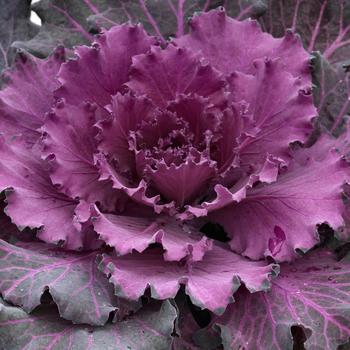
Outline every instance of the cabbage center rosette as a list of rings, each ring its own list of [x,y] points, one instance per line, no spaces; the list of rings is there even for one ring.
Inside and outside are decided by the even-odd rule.
[[[17,59],[14,70],[8,73],[8,85],[0,93],[0,126],[3,133],[0,151],[0,189],[6,191],[7,204],[6,212],[18,227],[38,228],[37,237],[45,242],[59,244],[64,250],[82,250],[99,249],[105,244],[113,248],[115,253],[100,256],[99,268],[109,276],[118,296],[137,301],[149,287],[153,298],[174,298],[182,283],[194,304],[220,314],[233,299],[232,295],[242,282],[251,293],[270,288],[270,278],[278,274],[278,266],[263,260],[270,255],[277,262],[290,261],[298,257],[297,250],[306,251],[318,244],[317,225],[325,222],[336,229],[343,225],[342,187],[348,177],[346,166],[331,139],[321,138],[313,147],[290,152],[291,142],[305,142],[311,131],[311,120],[317,113],[312,101],[309,56],[296,36],[290,32],[278,40],[263,32],[255,21],[248,20],[241,22],[231,19],[221,9],[195,16],[190,23],[191,32],[170,42],[163,48],[139,26],[121,25],[102,33],[91,47],[81,46],[75,49],[76,58],[65,60],[63,48],[58,49],[45,61],[23,53]],[[219,223],[230,237],[227,243],[219,242],[213,234],[211,240],[199,230],[206,222]]]

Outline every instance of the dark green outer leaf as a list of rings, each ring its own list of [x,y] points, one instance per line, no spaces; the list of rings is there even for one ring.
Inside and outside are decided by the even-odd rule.
[[[205,325],[210,314],[208,310],[201,310],[193,305],[191,313],[190,302],[184,293],[180,292],[175,299],[178,315],[175,326],[175,330],[177,335],[174,339],[172,346],[172,350],[216,350],[221,344],[221,337],[213,330],[211,326],[205,326]],[[196,320],[194,316],[193,310],[196,314]]]
[[[286,29],[290,28],[295,31],[300,35],[306,49],[311,52],[317,50],[321,52],[327,60],[332,63],[341,63],[349,57],[350,49],[350,2],[342,0],[268,0],[268,10],[260,20],[264,29],[275,36],[284,36]]]
[[[318,52],[313,53],[312,66],[312,75],[314,87],[313,91],[314,103],[318,108],[319,116],[318,123],[323,127],[337,135],[344,129],[344,122],[350,111],[349,95],[350,87],[350,76],[344,67],[332,65]]]
[[[0,239],[0,292],[5,300],[22,307],[25,311],[30,312],[40,305],[42,296],[46,290],[50,293],[59,310],[61,316],[76,323],[85,323],[95,325],[102,325],[106,323],[111,312],[116,312],[119,318],[139,308],[138,303],[127,302],[114,296],[113,288],[104,275],[98,271],[96,264],[96,252],[77,253],[73,252],[64,252],[47,244],[32,242],[28,243],[18,242],[21,246],[15,246]]]
[[[14,55],[14,51],[11,47],[12,42],[16,40],[27,40],[34,36],[39,28],[30,22],[30,4],[31,0],[0,0],[0,73],[3,68],[7,68],[11,65]]]
[[[175,307],[169,302],[148,305],[135,315],[124,321],[102,327],[94,327],[83,325],[74,325],[59,318],[55,310],[50,307],[42,308],[31,315],[27,315],[23,310],[8,305],[0,300],[0,350],[65,350],[69,349],[80,350],[163,350],[170,349],[172,339],[171,335],[175,319],[177,315]]]
[[[323,250],[318,250],[289,265],[285,264],[281,266],[281,272],[279,276],[274,282],[270,292],[251,294],[241,290],[241,294],[237,296],[235,303],[231,305],[226,313],[217,320],[218,327],[220,328],[225,350],[251,349],[258,350],[293,350],[292,326],[301,326],[305,331],[306,337],[305,346],[306,350],[319,350],[323,349],[336,350],[338,346],[348,341],[350,334],[350,262],[345,259],[338,263],[330,252]]]
[[[196,12],[209,10],[221,6],[225,6],[231,16],[241,19],[251,16],[256,17],[262,15],[266,8],[265,0],[244,0],[240,1],[210,0],[41,0],[33,6],[33,10],[37,13],[42,20],[42,26],[39,33],[32,39],[28,41],[17,41],[12,45],[18,48],[23,48],[39,56],[46,57],[58,44],[67,47],[90,42],[93,38],[93,33],[97,33],[102,28],[109,28],[114,25],[126,22],[142,23],[149,34],[156,35],[163,42],[170,37],[182,35],[188,28],[188,19]]]

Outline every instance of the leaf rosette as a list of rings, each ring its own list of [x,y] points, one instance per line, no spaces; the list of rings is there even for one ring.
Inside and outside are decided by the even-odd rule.
[[[6,213],[18,228],[37,229],[37,244],[12,246],[4,241],[0,248],[4,257],[15,255],[22,263],[19,269],[4,268],[4,282],[0,287],[4,299],[32,312],[47,289],[52,295],[63,318],[99,326],[107,321],[109,311],[140,308],[137,301],[148,292],[153,299],[175,298],[181,285],[194,305],[221,315],[234,300],[233,295],[242,284],[249,293],[268,291],[279,272],[278,262],[292,262],[320,242],[316,227],[324,222],[337,231],[344,225],[343,186],[348,178],[348,168],[344,158],[344,137],[336,141],[324,136],[311,147],[303,147],[312,131],[312,120],[317,114],[311,91],[310,57],[295,34],[289,31],[280,39],[263,32],[255,20],[237,21],[227,16],[223,8],[196,15],[190,21],[190,32],[164,43],[148,35],[141,25],[122,24],[101,32],[92,46],[76,46],[74,58],[66,58],[64,49],[59,47],[46,59],[38,59],[24,52],[19,54],[11,71],[6,72],[7,85],[0,93],[0,125],[2,132],[0,148],[0,189],[6,192]],[[84,285],[84,298],[95,306],[89,315],[65,300],[64,294],[71,288],[64,283],[64,275],[77,273],[88,280]],[[228,239],[223,243],[214,232],[205,234],[202,228],[207,223],[216,223],[226,231]],[[98,267],[114,286],[114,296],[95,270],[96,256],[102,252],[97,258]],[[62,252],[51,261],[49,247],[57,244]],[[346,230],[341,230],[338,237],[348,239]],[[34,294],[20,294],[23,286]],[[45,278],[41,274],[43,268],[51,272]],[[96,293],[104,293],[106,297],[96,298]]]

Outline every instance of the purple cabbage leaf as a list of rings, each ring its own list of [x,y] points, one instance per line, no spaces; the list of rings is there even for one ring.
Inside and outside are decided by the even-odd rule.
[[[28,49],[18,53],[11,68],[3,72],[4,85],[0,91],[0,184],[1,197],[0,236],[0,348],[9,349],[186,349],[293,349],[335,349],[349,340],[349,258],[336,261],[325,245],[347,252],[350,237],[349,172],[348,91],[347,53],[349,28],[347,3],[335,1],[193,1],[179,0],[71,1],[41,0],[32,7],[44,21],[39,32],[30,41],[15,41],[12,46]],[[322,230],[335,237],[328,244]]]

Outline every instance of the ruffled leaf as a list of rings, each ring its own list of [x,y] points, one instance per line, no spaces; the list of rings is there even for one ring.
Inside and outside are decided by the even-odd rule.
[[[327,140],[321,141],[305,152],[310,156],[303,159],[303,150],[299,151],[299,163],[295,160],[287,172],[279,176],[277,181],[269,185],[258,185],[247,192],[247,197],[240,202],[217,211],[210,216],[211,220],[220,223],[231,238],[230,245],[234,251],[254,259],[260,259],[266,256],[272,256],[279,261],[290,260],[296,258],[296,250],[306,251],[313,247],[319,240],[316,229],[317,225],[326,222],[335,229],[339,228],[343,223],[342,213],[344,209],[341,193],[343,184],[349,178],[347,166],[340,158],[339,154],[329,149]],[[324,154],[318,153],[318,149],[324,149]],[[327,147],[322,148],[324,141]]]
[[[285,264],[281,266],[280,276],[272,282],[272,290],[268,293],[259,293],[251,294],[246,291],[242,291],[234,304],[230,305],[224,315],[216,320],[222,336],[225,350],[238,349],[245,347],[251,349],[264,350],[268,348],[279,350],[293,349],[293,339],[290,327],[297,326],[302,327],[306,336],[305,349],[335,349],[340,345],[346,342],[350,336],[350,263],[344,260],[337,262],[329,251],[317,251],[299,260],[290,265]]]
[[[29,149],[22,140],[16,138],[7,143],[1,139],[0,148],[0,162],[1,166],[0,177],[0,191],[7,190],[6,196],[8,204],[6,208],[7,213],[15,224],[20,227],[41,228],[38,236],[43,240],[50,243],[64,243],[68,249],[79,249],[83,247],[83,237],[82,228],[79,222],[74,220],[75,212],[78,202],[73,200],[58,192],[56,187],[52,184],[48,174],[48,169],[44,162],[40,160],[38,148]]]
[[[254,65],[256,70],[254,75],[248,75],[237,72],[233,73],[230,78],[233,99],[237,102],[243,101],[248,104],[245,119],[249,119],[242,128],[242,135],[240,140],[239,151],[243,163],[251,165],[263,162],[268,154],[281,158],[286,162],[290,159],[289,150],[289,143],[296,141],[304,142],[311,131],[311,119],[316,116],[317,112],[313,104],[310,85],[302,85],[300,79],[294,77],[283,68],[284,60],[255,60]]]
[[[135,97],[130,94],[121,95],[119,93],[112,97],[110,109],[112,114],[111,117],[104,120],[97,124],[98,128],[100,129],[98,149],[111,159],[115,160],[121,173],[133,172],[135,169],[135,153],[130,149],[129,140],[130,142],[131,133],[136,131],[140,125],[142,121],[150,120],[154,112],[154,107],[151,101],[143,97]]]
[[[267,156],[265,161],[256,172],[250,175],[245,175],[244,171],[245,170],[236,165],[232,169],[234,173],[232,176],[236,181],[232,187],[225,186],[225,180],[229,185],[230,176],[226,175],[223,180],[223,184],[216,184],[210,197],[203,202],[195,205],[186,205],[184,211],[177,216],[182,220],[187,220],[196,217],[205,217],[210,213],[226,207],[230,205],[239,203],[246,198],[248,189],[251,189],[255,184],[260,183],[270,184],[277,180],[279,168],[281,161],[273,157]]]
[[[112,95],[116,94],[124,83],[128,80],[129,70],[133,56],[147,52],[152,44],[155,44],[155,40],[147,35],[141,25],[131,26],[126,24],[114,27],[108,31],[104,32],[97,38],[92,47],[80,46],[75,49],[76,59],[69,61],[63,65],[58,75],[58,78],[62,85],[56,92],[57,97],[63,97],[69,103],[78,105],[82,102],[86,101],[93,102],[102,107],[110,103]]]
[[[270,34],[264,33],[256,22],[251,20],[239,21],[226,16],[224,8],[212,11],[193,17],[190,23],[191,33],[174,40],[175,44],[179,46],[187,47],[196,52],[200,52],[202,56],[210,62],[213,67],[224,73],[228,74],[237,71],[247,74],[254,74],[254,61],[259,58],[269,57],[270,59],[281,58],[284,68],[295,77],[300,77],[302,82],[310,82],[309,69],[309,54],[304,50],[300,41],[294,34],[288,32],[284,38],[278,39],[273,38]]]
[[[157,243],[161,244],[165,251],[164,256],[165,260],[170,261],[178,261],[188,256],[194,261],[202,260],[205,253],[212,248],[212,241],[188,226],[178,224],[165,217],[156,218],[152,217],[147,218],[105,214],[98,212],[97,217],[94,217],[93,224],[95,230],[99,235],[109,246],[114,247],[118,255],[124,255],[136,251],[140,253],[152,244]]]
[[[168,166],[163,162],[157,162],[157,170],[149,169],[146,173],[153,187],[157,189],[168,201],[175,201],[176,205],[180,207],[189,202],[201,197],[206,191],[211,180],[215,177],[216,173],[215,166],[208,161],[204,160],[198,163],[197,163],[190,159],[178,166],[172,164]]]
[[[41,127],[44,121],[44,114],[49,111],[54,101],[53,92],[60,84],[54,79],[61,65],[65,60],[65,50],[61,47],[55,50],[48,59],[42,60],[23,52],[19,53],[15,61],[13,70],[6,72],[7,87],[0,91],[0,126],[2,133],[10,137],[14,135],[23,134],[27,142],[33,143],[38,139],[40,135],[37,129]]]
[[[96,252],[84,253],[65,252],[47,244],[39,243],[21,243],[17,246],[9,244],[4,241],[0,240],[0,292],[5,300],[23,308],[27,312],[31,312],[41,304],[41,298],[47,290],[58,307],[60,316],[75,323],[84,323],[94,325],[102,325],[106,323],[110,314],[116,312],[119,318],[131,311],[134,311],[141,306],[115,298],[112,286],[101,272],[97,270],[96,259]]]
[[[112,349],[133,349],[147,350],[151,348],[157,350],[169,349],[172,341],[171,335],[177,314],[175,307],[167,301],[161,305],[155,304],[148,305],[131,317],[124,321],[102,327],[93,327],[85,325],[74,325],[57,317],[55,310],[49,307],[37,311],[29,315],[19,308],[13,307],[1,302],[0,307],[0,346],[4,349],[21,349],[25,348],[38,349],[44,347],[49,347],[54,350],[73,348],[77,350],[89,350]]]
[[[191,95],[196,94],[203,97],[208,97],[210,103],[219,105],[225,102],[225,96],[223,90],[225,83],[219,72],[215,70],[208,64],[200,61],[199,55],[194,55],[189,49],[177,48],[171,45],[163,50],[157,47],[152,47],[151,51],[147,54],[137,56],[133,58],[130,81],[126,85],[139,95],[145,95],[152,100],[153,103],[160,107],[166,107],[169,102],[175,100],[180,94]]]
[[[208,251],[202,261],[185,263],[167,262],[163,260],[161,251],[157,249],[152,249],[141,254],[137,253],[121,257],[104,255],[101,260],[99,267],[105,274],[110,275],[110,280],[115,286],[116,295],[133,300],[138,300],[149,286],[152,298],[161,299],[174,298],[182,283],[186,286],[186,292],[194,304],[202,308],[206,308],[218,314],[223,313],[228,304],[233,302],[233,294],[242,283],[252,292],[267,290],[270,285],[270,277],[278,275],[278,265],[269,265],[264,262],[252,262],[228,250],[215,246],[212,250]]]
[[[50,173],[50,177],[54,185],[59,185],[62,191],[71,198],[76,198],[94,203],[98,202],[104,207],[114,209],[118,198],[118,193],[112,189],[112,185],[106,181],[99,181],[99,171],[94,162],[94,155],[97,151],[97,146],[95,138],[97,131],[94,127],[96,120],[95,111],[95,107],[88,105],[84,105],[77,107],[59,102],[52,112],[48,114],[44,125],[41,130],[45,133],[44,144],[44,156],[49,158],[52,168]]]
[[[0,202],[0,239],[4,240],[11,243],[19,240],[26,241],[35,241],[35,232],[32,230],[24,230],[20,231],[17,226],[12,223],[10,218],[6,215],[4,211],[6,204],[4,200]]]

